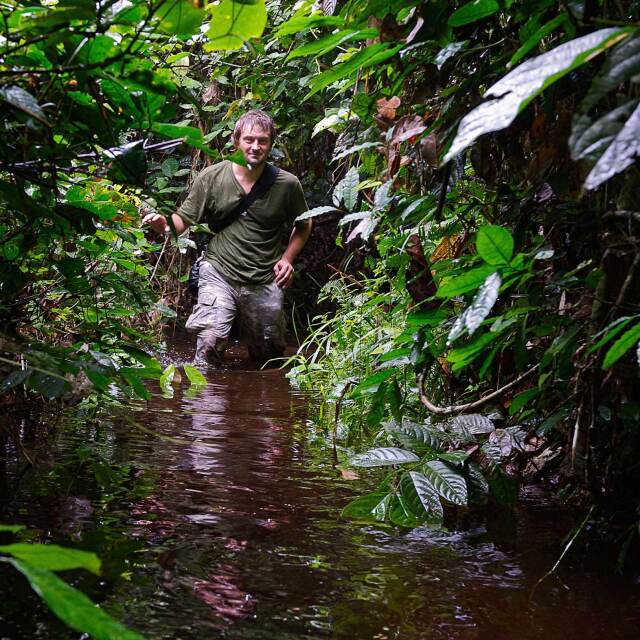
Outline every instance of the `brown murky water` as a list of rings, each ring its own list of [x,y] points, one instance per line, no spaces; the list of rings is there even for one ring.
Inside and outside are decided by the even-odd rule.
[[[339,509],[369,486],[369,479],[345,481],[332,466],[330,450],[306,416],[309,399],[291,389],[282,372],[246,370],[237,362],[229,369],[208,374],[208,387],[193,396],[177,388],[173,399],[157,395],[148,403],[131,403],[131,413],[98,425],[72,423],[57,432],[52,460],[70,459],[70,472],[59,472],[54,465],[21,476],[9,463],[3,467],[3,519],[28,523],[43,538],[96,550],[105,560],[105,582],[78,575],[76,583],[116,616],[151,639],[230,638],[237,639],[512,639],[579,640],[640,637],[640,585],[595,569],[585,569],[585,558],[569,554],[555,577],[549,578],[532,593],[533,586],[558,557],[562,538],[571,531],[572,521],[561,508],[534,491],[525,492],[517,513],[463,518],[446,533],[420,529],[408,532],[359,525],[338,520]],[[0,574],[0,638],[76,638],[47,613],[20,578],[3,570]],[[120,470],[114,477],[93,461],[97,453]],[[185,361],[190,354],[186,346],[169,354],[176,361]],[[95,492],[93,478],[100,478],[102,492]]]

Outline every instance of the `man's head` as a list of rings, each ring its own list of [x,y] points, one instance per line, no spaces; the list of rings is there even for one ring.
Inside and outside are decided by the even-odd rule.
[[[233,140],[235,145],[244,155],[246,161],[254,167],[266,162],[268,156],[275,137],[275,129],[273,121],[266,113],[260,110],[251,110],[240,117],[236,123],[233,134]]]

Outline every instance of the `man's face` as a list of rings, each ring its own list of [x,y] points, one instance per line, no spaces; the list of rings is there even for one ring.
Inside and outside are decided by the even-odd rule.
[[[265,162],[271,149],[271,142],[269,132],[257,126],[245,126],[242,131],[238,141],[238,148],[243,154],[247,162],[254,167],[259,165]]]

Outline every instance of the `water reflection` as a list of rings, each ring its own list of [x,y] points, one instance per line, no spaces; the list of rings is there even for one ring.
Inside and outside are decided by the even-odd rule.
[[[561,580],[546,580],[530,601],[531,588],[557,557],[560,541],[572,528],[563,511],[535,493],[525,496],[525,506],[513,515],[495,514],[485,520],[464,513],[448,533],[422,529],[406,532],[354,525],[336,519],[341,507],[372,480],[345,481],[332,466],[330,449],[316,446],[305,423],[307,398],[292,393],[281,372],[243,369],[241,365],[208,374],[208,387],[192,397],[178,385],[173,398],[154,397],[149,404],[132,405],[133,423],[144,425],[144,431],[117,417],[96,431],[94,439],[111,461],[129,464],[133,475],[152,474],[154,486],[142,497],[126,496],[109,504],[110,528],[140,545],[130,562],[131,581],[119,581],[117,588],[103,604],[151,639],[225,638],[301,639],[306,638],[499,640],[503,639],[588,640],[637,637],[640,609],[639,589],[626,582],[571,567],[571,559],[560,569]],[[99,529],[98,515],[85,510],[85,502],[71,502],[69,521],[92,519]],[[78,443],[69,436],[58,443],[61,457]],[[48,638],[68,637],[54,626],[47,627]],[[5,637],[36,637],[25,620],[22,634]],[[33,494],[20,497],[25,508],[33,508]],[[82,491],[67,491],[67,496],[82,496]]]

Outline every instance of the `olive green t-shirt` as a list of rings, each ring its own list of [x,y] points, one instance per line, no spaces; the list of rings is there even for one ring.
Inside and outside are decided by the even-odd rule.
[[[282,231],[284,226],[292,223],[297,216],[308,209],[300,183],[294,175],[284,170],[280,170],[273,185],[263,196],[255,200],[247,213],[240,216],[218,233],[214,234],[208,245],[205,257],[227,278],[246,284],[268,284],[274,279],[273,267],[282,255]],[[211,224],[226,217],[236,208],[245,193],[235,176],[230,161],[222,161],[203,170],[196,178],[186,199],[177,212],[179,216],[189,224],[199,222]]]

